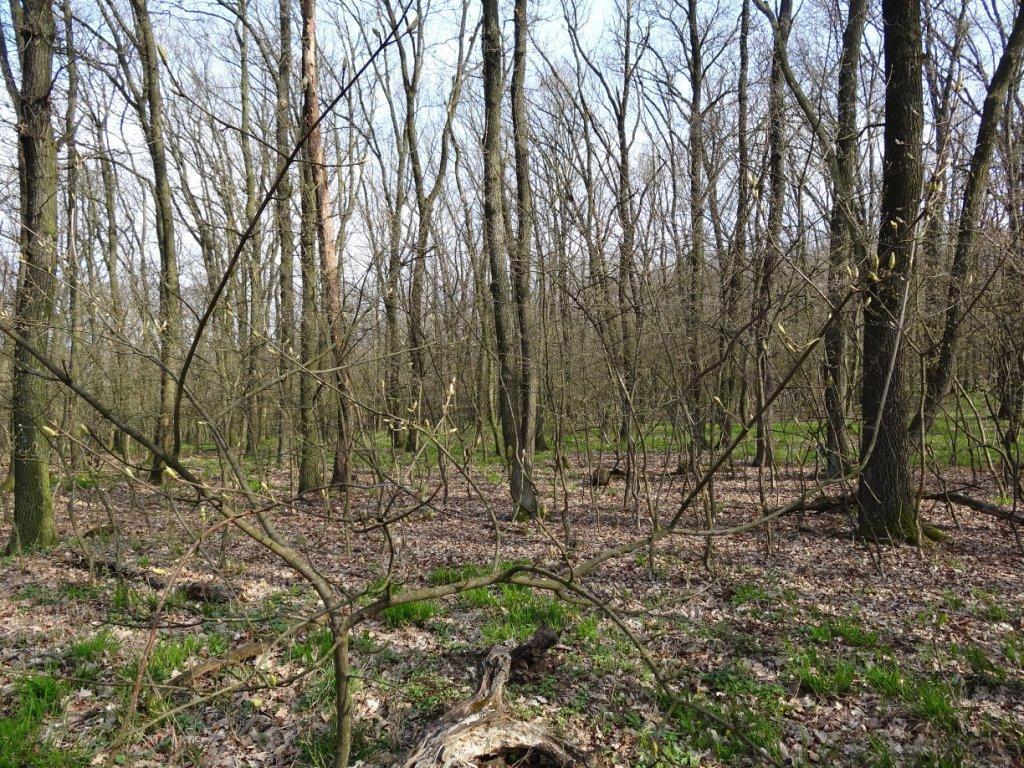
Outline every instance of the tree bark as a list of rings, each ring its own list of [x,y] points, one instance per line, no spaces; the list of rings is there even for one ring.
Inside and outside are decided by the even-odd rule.
[[[747,133],[748,129],[749,98],[748,93],[750,7],[750,0],[742,0],[739,33],[739,70],[737,84],[737,200],[735,226],[730,261],[722,286],[722,305],[727,335],[738,334],[740,297],[743,273],[747,263],[747,229],[750,213],[750,182],[751,174]],[[719,351],[723,361],[723,385],[720,391],[719,399],[721,434],[718,442],[726,445],[731,438],[734,420],[734,408],[739,409],[739,392],[743,376],[743,366],[736,350],[728,351],[733,338],[724,336],[720,340]]]
[[[322,486],[323,482],[320,465],[317,436],[317,421],[314,409],[316,382],[309,370],[314,364],[318,336],[317,315],[317,275],[315,263],[316,237],[315,195],[309,163],[304,163],[301,170],[300,185],[301,218],[300,235],[301,309],[299,358],[302,369],[299,374],[299,467],[298,492],[303,493]]]
[[[527,0],[514,0],[514,41],[511,98],[517,209],[517,235],[511,259],[513,292],[520,344],[517,440],[511,464],[511,492],[518,515],[533,516],[541,511],[532,477],[537,425],[537,379],[534,358],[531,297],[531,241],[534,223],[533,196],[530,177],[528,124],[525,95],[525,80],[527,37]]]
[[[349,378],[346,369],[345,334],[341,292],[342,288],[342,273],[337,251],[331,212],[331,204],[322,135],[319,124],[320,117],[315,8],[315,0],[302,0],[300,5],[302,17],[303,116],[304,128],[308,134],[307,148],[316,200],[315,218],[330,346],[332,350],[338,401],[338,431],[331,482],[335,485],[347,485],[350,478],[349,462],[351,417],[350,408]]]
[[[22,79],[16,103],[20,192],[20,251],[22,260],[15,312],[15,330],[33,346],[45,350],[54,304],[56,257],[57,195],[56,145],[53,131],[51,93],[55,21],[50,0],[24,0],[15,20]],[[14,483],[14,528],[9,550],[30,550],[56,543],[49,475],[49,444],[43,430],[46,424],[46,383],[39,365],[26,347],[20,344],[15,347],[11,417],[13,441],[12,468]]]
[[[768,108],[768,143],[769,207],[766,238],[762,251],[758,273],[757,320],[755,324],[756,388],[759,405],[765,401],[771,386],[770,360],[771,326],[774,273],[781,259],[782,218],[785,199],[785,125],[784,76],[782,68],[782,51],[788,40],[791,24],[792,0],[782,0],[778,14],[779,36],[776,41],[769,83]],[[763,408],[757,420],[755,440],[756,452],[753,460],[754,466],[771,466],[774,462],[774,449],[771,432],[771,412]]]
[[[854,244],[861,240],[849,225],[858,218],[854,215],[857,135],[857,94],[861,44],[867,17],[867,0],[851,0],[847,22],[843,35],[838,77],[837,126],[834,146],[836,174],[833,180],[833,196],[830,226],[828,296],[831,306],[839,306],[847,290]],[[826,421],[825,460],[827,478],[839,478],[847,471],[849,462],[846,417],[848,378],[846,363],[849,313],[844,314],[826,326],[824,337],[824,393]]]
[[[181,318],[179,284],[173,212],[165,138],[165,120],[159,70],[159,55],[146,0],[131,0],[140,58],[143,66],[143,97],[146,104],[139,106],[140,116],[153,167],[154,177],[157,240],[160,254],[159,301],[158,315],[160,346],[160,386],[159,405],[154,434],[154,443],[166,452],[171,450],[173,408],[175,397],[175,382],[172,370],[174,351],[180,337]],[[153,456],[149,481],[158,486],[163,481],[164,462],[157,456]]]
[[[286,171],[280,183],[275,201],[275,214],[280,260],[279,286],[280,300],[278,323],[278,342],[280,346],[279,371],[284,378],[293,365],[295,340],[294,325],[295,319],[294,270],[294,238],[291,209],[292,185],[291,174]],[[278,171],[280,171],[290,150],[291,122],[291,75],[292,71],[291,32],[291,0],[279,0],[278,20],[280,42],[278,68],[275,77],[275,142],[278,155]],[[285,377],[282,381],[285,402],[292,403],[290,396],[294,391],[288,384],[292,379]],[[279,452],[283,452],[286,431],[283,423],[279,429]]]
[[[863,344],[861,473],[857,492],[860,534],[875,540],[920,541],[921,534],[914,502],[909,463],[909,411],[900,352],[904,321],[905,298],[914,255],[916,228],[922,192],[922,147],[923,113],[920,0],[883,0],[885,99],[884,155],[882,174],[881,217],[877,255],[866,275]]]

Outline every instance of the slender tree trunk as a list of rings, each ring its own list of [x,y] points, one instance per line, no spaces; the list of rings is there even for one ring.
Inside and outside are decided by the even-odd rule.
[[[636,224],[630,161],[629,110],[632,77],[635,64],[633,57],[633,0],[625,2],[622,80],[613,109],[614,113],[617,144],[617,174],[615,192],[615,207],[620,230],[618,278],[618,309],[619,319],[618,358],[619,390],[622,408],[622,419],[619,431],[626,455],[627,493],[637,485],[633,465],[635,455],[635,399],[637,395],[637,338],[640,306],[636,283]]]
[[[278,338],[281,351],[279,369],[282,376],[283,404],[292,403],[291,396],[294,391],[287,373],[293,365],[295,341],[294,325],[295,320],[294,269],[294,237],[291,212],[292,180],[290,173],[285,173],[279,186],[275,203],[275,216],[280,254],[279,277],[280,304],[278,322]],[[279,159],[278,166],[279,172],[290,149],[291,123],[291,75],[292,69],[291,0],[279,0],[279,34],[280,42],[278,68],[275,79],[275,141]],[[287,433],[284,422],[279,427],[279,453],[283,453]],[[284,421],[285,408],[280,408],[280,419]]]
[[[239,134],[245,183],[245,205],[243,226],[254,219],[258,203],[256,171],[250,137],[252,132],[250,71],[249,54],[249,32],[245,23],[248,11],[248,0],[239,0],[237,10],[238,16],[243,22],[237,32],[240,56],[240,127]],[[245,258],[248,298],[246,310],[243,314],[244,330],[244,362],[246,373],[245,389],[250,389],[258,379],[259,352],[265,337],[266,314],[261,308],[260,237],[258,228],[253,233],[246,247]],[[259,444],[259,397],[247,394],[245,398],[245,453],[251,456],[256,454]]]
[[[67,369],[72,378],[77,378],[78,352],[80,325],[79,294],[80,290],[78,193],[81,163],[77,143],[77,114],[79,79],[77,53],[75,48],[70,0],[62,0],[62,9],[67,65],[68,90],[64,126],[64,137],[67,167],[66,174],[65,214],[66,280],[68,291],[68,344]],[[73,435],[77,419],[77,398],[71,396],[67,401],[64,423],[66,432]],[[78,469],[79,449],[75,439],[70,439],[68,445],[70,472],[74,475]]]
[[[686,372],[689,382],[689,405],[694,416],[691,446],[695,449],[704,442],[704,417],[701,413],[702,399],[700,376],[701,360],[698,318],[703,314],[700,307],[703,265],[705,261],[705,229],[704,224],[706,192],[703,179],[704,127],[702,102],[704,69],[701,40],[697,15],[698,0],[689,0],[687,15],[689,42],[689,70],[691,90],[691,104],[689,120],[689,165],[691,246],[686,307],[688,322],[688,348]]]
[[[737,88],[737,207],[731,259],[723,285],[722,304],[727,334],[738,334],[741,282],[747,259],[747,228],[750,212],[750,179],[751,175],[748,138],[748,92],[750,0],[742,0],[740,22],[739,55],[739,70]],[[722,442],[727,442],[731,437],[734,420],[734,410],[739,408],[739,394],[743,368],[736,345],[727,356],[727,350],[732,338],[723,338],[720,342],[720,355],[726,356],[724,384],[720,397]]]
[[[301,221],[300,232],[301,316],[299,346],[299,357],[302,367],[299,376],[299,468],[298,491],[302,493],[322,486],[323,478],[321,474],[317,435],[317,421],[314,409],[316,382],[308,370],[314,363],[318,337],[317,310],[316,234],[315,197],[309,164],[304,162],[300,180]]]
[[[513,67],[511,87],[512,118],[517,206],[517,231],[516,242],[512,250],[512,286],[520,341],[519,358],[519,418],[516,443],[511,465],[511,492],[518,515],[533,516],[539,513],[540,507],[532,477],[537,425],[537,378],[535,366],[531,298],[531,241],[534,223],[533,197],[530,176],[528,123],[526,110],[525,87],[527,36],[527,0],[515,0]]]
[[[113,375],[114,397],[122,403],[122,413],[128,409],[128,372],[125,334],[127,318],[121,286],[118,259],[119,234],[117,224],[118,219],[115,194],[116,182],[114,167],[105,141],[106,123],[99,120],[96,129],[96,144],[100,147],[99,160],[106,228],[103,244],[104,265],[106,270],[110,296],[112,319],[115,332],[113,343],[114,369]],[[112,451],[127,463],[130,459],[128,439],[124,432],[115,428],[112,441]]]
[[[131,0],[143,72],[143,88],[145,117],[142,121],[154,171],[154,177],[157,238],[161,261],[159,287],[160,388],[159,405],[155,428],[154,444],[166,452],[171,451],[172,422],[175,393],[175,380],[171,369],[174,361],[174,352],[180,337],[180,297],[173,211],[164,131],[165,125],[159,68],[159,55],[146,0]],[[149,480],[155,484],[162,484],[164,471],[163,460],[153,456]]]
[[[758,277],[759,283],[756,310],[760,315],[755,323],[756,387],[759,407],[763,403],[771,386],[771,314],[773,306],[774,275],[782,256],[782,228],[785,199],[785,115],[784,82],[780,50],[787,42],[791,24],[792,0],[782,0],[777,14],[781,34],[773,54],[768,100],[768,145],[769,205],[766,240],[761,250],[762,255]],[[755,466],[771,466],[774,462],[774,446],[771,433],[771,411],[763,411],[757,420],[755,441],[756,451],[753,462]]]
[[[1020,5],[1009,37],[986,94],[974,149],[964,190],[955,248],[951,265],[942,336],[926,373],[924,410],[923,415],[925,430],[930,428],[936,413],[949,389],[955,367],[957,345],[963,321],[965,283],[969,272],[973,246],[982,207],[989,183],[989,169],[1009,88],[1019,74],[1021,61],[1024,56],[1024,5]],[[912,430],[920,429],[920,415],[914,419]]]
[[[351,418],[350,413],[349,377],[346,371],[345,335],[341,296],[342,277],[331,214],[331,204],[322,135],[318,122],[320,117],[315,8],[315,0],[301,0],[302,21],[303,111],[304,130],[308,133],[307,144],[316,199],[316,225],[323,282],[324,301],[330,344],[336,369],[335,380],[338,392],[338,422],[337,439],[331,483],[345,486],[349,481],[350,470],[349,463]]]
[[[837,174],[833,181],[833,199],[830,220],[830,236],[828,294],[830,304],[835,307],[842,302],[848,287],[853,245],[860,239],[857,233],[851,232],[849,224],[857,219],[853,211],[856,169],[857,126],[857,93],[861,43],[867,18],[867,0],[850,0],[848,18],[843,37],[838,79],[837,126],[834,148]],[[849,312],[826,326],[824,336],[824,393],[826,421],[825,461],[827,478],[838,478],[847,471],[849,463],[846,412],[848,381],[846,362],[849,327]]]

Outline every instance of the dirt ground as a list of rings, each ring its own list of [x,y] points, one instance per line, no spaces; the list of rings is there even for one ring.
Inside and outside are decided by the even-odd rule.
[[[666,697],[627,634],[601,610],[507,585],[392,610],[361,625],[353,635],[356,728],[353,764],[384,767],[398,760],[423,726],[472,691],[475,663],[492,644],[525,637],[542,622],[561,630],[561,639],[544,668],[507,690],[507,703],[523,719],[542,719],[590,754],[595,766],[741,765],[1024,765],[1024,567],[1011,527],[979,513],[924,503],[924,515],[948,536],[937,546],[869,548],[852,537],[850,521],[835,513],[782,518],[770,527],[714,538],[709,558],[706,536],[676,536],[606,564],[584,582],[644,646],[675,695]],[[0,754],[0,765],[289,766],[329,764],[332,709],[329,667],[321,656],[331,642],[324,628],[302,622],[318,610],[309,588],[270,553],[237,532],[207,536],[195,552],[190,545],[215,515],[193,506],[183,485],[174,504],[155,492],[115,484],[60,492],[58,523],[63,545],[49,553],[6,558],[0,575]],[[393,590],[453,581],[499,562],[564,563],[645,536],[652,508],[663,522],[674,514],[684,489],[675,479],[652,472],[640,525],[623,504],[622,480],[594,490],[580,466],[568,478],[544,521],[499,522],[497,543],[492,515],[508,507],[500,477],[453,479],[446,499],[436,488],[412,489],[431,503],[388,529],[346,537],[337,521],[346,511],[319,498],[272,512],[285,538],[360,605],[382,585],[391,554]],[[781,471],[773,484],[754,469],[736,468],[720,474],[715,487],[715,525],[721,529],[756,519],[763,509],[793,498],[814,479],[802,470]],[[201,603],[153,588],[140,574],[231,585],[238,598],[226,604]],[[183,683],[178,674],[258,643],[259,653]],[[126,581],[82,566],[80,541],[99,559],[118,560],[135,574]],[[357,520],[377,508],[372,487],[354,489],[347,512]],[[124,722],[143,655],[146,659],[136,715]],[[683,525],[704,525],[705,509],[686,511]],[[970,482],[967,474],[948,477],[951,485]]]

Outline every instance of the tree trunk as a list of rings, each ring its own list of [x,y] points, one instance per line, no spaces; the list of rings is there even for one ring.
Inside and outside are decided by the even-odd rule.
[[[965,283],[968,275],[974,240],[983,203],[989,182],[989,170],[999,130],[999,123],[1010,86],[1019,72],[1021,61],[1024,56],[1024,4],[1018,8],[1013,27],[986,94],[974,149],[964,190],[955,250],[950,268],[943,331],[934,356],[926,373],[924,410],[913,420],[912,431],[920,430],[922,414],[925,430],[930,428],[936,413],[948,391],[953,377],[957,344],[963,320]]]
[[[17,98],[21,229],[19,241],[22,261],[15,313],[15,328],[34,348],[46,350],[54,303],[56,258],[57,203],[56,148],[52,124],[51,88],[55,22],[51,3],[47,0],[25,0],[19,11],[16,30],[22,77],[21,88]],[[49,444],[43,431],[46,421],[46,380],[34,358],[24,346],[15,346],[11,416],[13,442],[12,471],[14,482],[14,530],[10,549],[28,550],[52,545],[56,541],[49,477]]]
[[[529,163],[529,142],[525,95],[525,80],[527,37],[527,0],[514,0],[514,41],[511,95],[517,210],[517,231],[516,242],[511,252],[513,294],[520,341],[519,358],[519,417],[516,442],[511,465],[511,492],[517,515],[534,516],[541,511],[532,477],[537,427],[537,379],[534,360],[531,296],[531,239],[533,235],[534,215]]]
[[[295,389],[288,384],[293,380],[286,375],[293,365],[295,340],[294,328],[295,318],[294,274],[294,237],[291,213],[292,181],[291,174],[286,172],[282,178],[275,201],[275,216],[280,254],[279,277],[280,304],[278,320],[278,340],[280,347],[279,370],[282,376],[283,404],[287,405],[293,402],[291,396]],[[279,0],[279,34],[280,42],[278,68],[275,78],[275,141],[278,154],[278,171],[284,163],[290,149],[291,119],[290,95],[292,62],[291,45],[291,0]],[[283,422],[279,429],[279,453],[283,453],[286,430]],[[285,408],[280,408],[281,417],[284,421]]]
[[[922,145],[923,113],[920,0],[883,0],[885,99],[884,155],[882,174],[881,220],[877,255],[866,276],[861,404],[863,421],[861,452],[862,469],[857,492],[860,534],[872,539],[919,542],[921,537],[914,500],[909,463],[909,410],[900,353],[906,296],[913,262],[915,234],[922,190]]]
[[[518,430],[515,416],[519,410],[518,372],[515,365],[515,320],[510,294],[505,227],[502,199],[501,116],[502,86],[502,45],[497,0],[482,0],[483,10],[481,43],[483,64],[483,82],[485,114],[483,139],[484,247],[489,268],[498,367],[498,406],[505,450],[513,457],[518,455]]]
[[[768,98],[769,206],[766,241],[761,251],[757,305],[758,318],[755,324],[756,388],[759,406],[764,402],[771,387],[770,354],[774,275],[782,256],[782,218],[785,201],[785,127],[784,78],[781,61],[782,49],[788,40],[791,23],[792,0],[782,0],[778,14],[780,34],[773,55]],[[774,449],[771,432],[771,413],[765,409],[757,419],[755,440],[756,450],[753,462],[755,466],[771,466],[774,462]]]
[[[693,415],[691,448],[695,450],[704,442],[704,418],[701,413],[702,399],[700,376],[701,364],[699,326],[702,275],[705,258],[705,231],[704,227],[705,189],[702,177],[703,167],[703,125],[702,102],[704,69],[701,38],[697,18],[697,0],[689,0],[687,15],[689,39],[689,74],[692,94],[689,121],[690,140],[689,153],[690,215],[691,242],[687,301],[686,305],[688,321],[688,348],[686,373],[689,383],[688,390],[689,406]]]
[[[299,357],[302,368],[299,374],[299,467],[298,492],[302,493],[322,486],[323,480],[321,473],[317,436],[317,423],[314,407],[316,383],[312,374],[307,371],[313,365],[317,343],[317,275],[315,263],[316,240],[315,197],[309,164],[305,163],[302,167],[300,177],[301,222],[300,231],[301,312],[299,348]]]
[[[175,381],[171,370],[175,348],[180,336],[180,299],[173,212],[164,130],[164,117],[159,68],[159,55],[146,0],[131,0],[140,57],[143,68],[143,94],[146,104],[140,108],[143,126],[154,172],[156,223],[158,247],[161,261],[159,284],[160,396],[153,443],[166,453],[171,450],[172,421],[175,396]],[[163,481],[164,461],[153,455],[149,481],[158,485]]]
[[[333,355],[338,402],[338,431],[331,482],[336,485],[346,485],[350,478],[349,455],[350,449],[349,378],[345,368],[346,362],[344,321],[341,301],[342,277],[331,214],[331,204],[324,150],[319,122],[320,118],[315,9],[315,0],[301,0],[302,23],[303,111],[304,129],[308,133],[307,144],[316,201],[315,216],[323,283],[324,300],[330,344]]]
[[[847,291],[854,243],[860,241],[857,233],[851,231],[849,223],[857,220],[853,210],[856,168],[857,126],[857,90],[861,43],[867,16],[867,0],[851,0],[847,24],[844,30],[838,80],[837,127],[834,147],[836,176],[833,180],[833,197],[830,221],[830,236],[828,294],[830,304],[838,307]],[[846,364],[849,313],[844,313],[824,329],[824,362],[826,430],[825,452],[826,477],[840,478],[848,469],[848,442],[846,424],[846,409],[848,382]]]
[[[737,202],[735,228],[730,261],[722,286],[722,304],[727,334],[738,334],[741,282],[747,259],[747,228],[750,212],[750,182],[751,174],[747,133],[748,127],[748,86],[750,9],[749,0],[742,0],[740,22],[739,55],[739,70],[737,88]],[[732,352],[727,351],[733,339],[723,337],[720,341],[720,355],[723,359],[723,384],[720,394],[720,443],[725,444],[731,439],[735,408],[739,408],[739,392],[743,376],[743,367],[735,344]]]

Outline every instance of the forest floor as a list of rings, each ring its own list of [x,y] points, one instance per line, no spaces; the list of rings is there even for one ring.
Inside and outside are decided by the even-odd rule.
[[[763,765],[765,752],[783,765],[1022,765],[1024,760],[1024,566],[1008,525],[972,512],[925,503],[924,514],[949,537],[938,546],[870,549],[850,536],[851,522],[838,513],[783,518],[772,526],[770,547],[763,528],[714,539],[714,556],[706,563],[705,537],[674,537],[650,559],[647,550],[609,563],[586,582],[645,645],[683,702],[668,707],[636,649],[612,621],[588,607],[509,585],[473,590],[451,598],[396,607],[356,629],[352,648],[358,673],[354,765],[387,766],[398,760],[424,725],[472,692],[475,663],[491,645],[530,634],[542,622],[563,631],[544,669],[506,691],[507,704],[523,718],[544,720],[592,755],[595,766]],[[188,544],[214,518],[188,505],[185,486],[172,506],[162,494],[115,484],[58,493],[60,547],[48,553],[6,558],[0,571],[0,767],[96,765],[295,766],[329,764],[333,705],[326,628],[300,623],[317,609],[308,588],[273,556],[237,532],[210,537],[193,557]],[[507,493],[496,477],[481,476],[470,484],[454,480],[446,500],[391,527],[397,557],[391,581],[402,588],[448,582],[488,570],[496,555],[494,526],[486,504],[507,509]],[[500,561],[559,562],[556,540],[567,529],[577,558],[641,536],[633,516],[622,511],[622,480],[600,490],[587,487],[585,468],[569,471],[568,498],[543,522],[501,523]],[[382,531],[345,541],[318,499],[273,515],[287,540],[311,557],[337,584],[359,594],[381,581],[390,551]],[[780,470],[773,489],[755,469],[735,468],[718,477],[716,525],[725,527],[756,519],[766,505],[791,499],[812,480],[804,470]],[[81,567],[82,542],[98,557],[119,560],[136,571],[230,584],[239,597],[227,604],[197,603],[173,592],[153,628],[159,593],[142,579],[122,580]],[[252,643],[262,643],[261,653],[183,684],[170,685],[178,674]],[[683,488],[660,474],[649,492],[663,520],[675,512]],[[136,715],[124,722],[143,656],[147,657]],[[365,491],[353,491],[352,510],[371,503]],[[947,480],[969,482],[968,474],[952,470]]]

